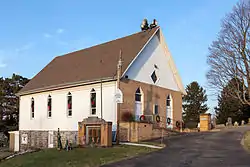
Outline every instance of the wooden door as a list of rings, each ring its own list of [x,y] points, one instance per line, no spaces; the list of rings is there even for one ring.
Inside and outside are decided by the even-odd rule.
[[[100,126],[93,127],[89,126],[91,127],[87,127],[87,136],[86,140],[87,144],[95,143],[96,144],[100,144],[101,138],[101,130]]]

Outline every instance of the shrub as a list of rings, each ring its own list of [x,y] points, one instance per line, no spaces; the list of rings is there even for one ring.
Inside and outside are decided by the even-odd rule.
[[[128,112],[124,112],[122,115],[122,121],[127,122],[131,122],[135,121],[135,119],[134,115],[130,112],[126,111]]]

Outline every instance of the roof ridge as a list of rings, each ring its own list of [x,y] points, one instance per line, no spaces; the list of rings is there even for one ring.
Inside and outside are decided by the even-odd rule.
[[[145,31],[140,31],[126,36],[120,37],[117,38],[112,40],[101,43],[94,45],[84,48],[70,52],[68,52],[68,53],[57,56],[55,58],[69,55],[70,54],[78,52],[85,50],[85,51],[89,49],[93,49],[95,47],[99,47],[99,46],[107,44],[113,42],[126,38],[133,37],[131,36],[137,35],[141,33],[145,33],[145,32],[149,33],[153,30],[159,28],[159,26],[152,28]]]
[[[101,78],[114,77],[117,69],[116,69],[118,58],[118,50],[123,49],[123,68],[126,69],[133,60],[144,46],[150,38],[160,27],[155,27],[157,28],[150,29],[146,31],[142,31],[129,35],[99,44],[86,48],[72,52],[59,56],[55,56],[53,60],[48,64],[26,84],[24,88],[19,91],[20,95],[25,92],[35,90],[45,89],[51,86],[56,85],[72,83],[88,81],[92,81]],[[99,62],[103,60],[103,64]]]

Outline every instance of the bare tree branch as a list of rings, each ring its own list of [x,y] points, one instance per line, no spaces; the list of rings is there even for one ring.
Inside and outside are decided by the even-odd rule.
[[[222,20],[221,29],[217,38],[217,40],[213,41],[211,46],[209,48],[209,54],[207,62],[210,68],[206,75],[209,83],[210,87],[218,92],[222,91],[224,87],[228,85],[228,83],[234,81],[234,83],[230,88],[228,94],[229,95],[240,100],[242,104],[250,105],[250,41],[250,0],[242,0],[234,7],[232,12],[226,15],[226,17]]]

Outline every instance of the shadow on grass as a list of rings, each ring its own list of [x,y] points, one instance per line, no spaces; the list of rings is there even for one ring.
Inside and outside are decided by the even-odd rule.
[[[59,151],[55,149],[48,149],[42,150],[38,152],[32,153],[28,153],[23,155],[17,156],[11,159],[6,160],[0,163],[0,167],[48,167],[52,166],[55,167],[70,167],[68,166],[81,167],[85,166],[88,167],[94,167],[109,163],[115,162],[120,160],[125,159],[144,154],[157,150],[157,149],[148,148],[144,147],[129,146],[125,146],[121,145],[122,146],[116,146],[109,148],[76,148],[68,152],[63,150]]]

